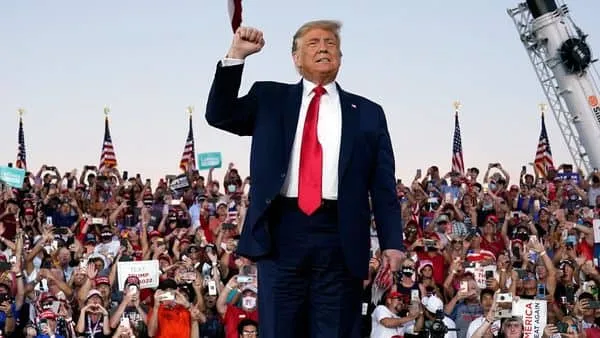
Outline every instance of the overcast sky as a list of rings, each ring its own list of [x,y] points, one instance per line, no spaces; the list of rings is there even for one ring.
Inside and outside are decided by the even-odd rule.
[[[111,106],[111,130],[120,169],[154,178],[177,172],[187,133],[186,106],[195,105],[194,128],[197,152],[219,151],[247,175],[250,139],[227,134],[209,127],[204,119],[204,108],[216,63],[226,52],[232,39],[225,0],[196,1],[116,0],[89,2],[66,0],[56,2],[5,0],[0,2],[0,162],[15,162],[17,143],[17,107],[26,108],[25,130],[29,168],[36,171],[43,163],[58,166],[63,171],[98,163],[103,135],[103,106]],[[451,1],[345,0],[318,1],[244,0],[244,24],[262,28],[267,41],[264,50],[247,61],[242,88],[244,94],[256,80],[298,81],[290,56],[291,35],[303,22],[320,18],[331,18],[343,21],[342,36],[343,61],[338,81],[344,89],[367,97],[381,104],[386,112],[394,146],[398,176],[407,180],[418,169],[437,163],[444,172],[450,169],[453,127],[453,100],[460,99],[463,103],[461,119],[465,166],[485,167],[490,162],[502,162],[515,176],[523,164],[533,161],[540,130],[538,107],[545,97],[506,8],[517,6],[518,1],[464,0]],[[593,50],[600,51],[600,26],[597,21],[600,5],[598,1],[571,0],[569,4],[574,21],[587,33]],[[547,125],[556,163],[572,162],[553,116],[548,115]]]

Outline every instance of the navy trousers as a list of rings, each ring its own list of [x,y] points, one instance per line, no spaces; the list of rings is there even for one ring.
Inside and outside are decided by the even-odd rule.
[[[269,256],[257,262],[259,289],[258,300],[259,320],[259,333],[261,338],[360,338],[362,280],[351,275],[344,260],[338,227],[343,226],[337,223],[337,203],[333,201],[325,201],[313,215],[307,216],[298,209],[297,200],[281,197],[275,201],[269,212],[269,221],[273,244],[273,251]]]

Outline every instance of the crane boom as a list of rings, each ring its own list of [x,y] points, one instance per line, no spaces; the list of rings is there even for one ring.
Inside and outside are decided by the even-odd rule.
[[[507,11],[514,23],[524,47],[536,72],[537,76],[575,165],[579,168],[589,173],[595,168],[600,168],[600,111],[598,83],[598,74],[594,67],[590,49],[586,41],[586,37],[571,19],[568,8],[565,4],[557,5],[556,0],[529,0]]]

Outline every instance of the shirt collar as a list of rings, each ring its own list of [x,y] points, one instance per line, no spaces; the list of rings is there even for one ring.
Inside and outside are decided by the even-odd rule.
[[[314,83],[307,80],[303,78],[302,80],[303,88],[303,98],[309,97],[314,92],[312,92],[315,87],[318,85]],[[323,86],[324,87],[326,91],[326,95],[330,96],[331,97],[335,97],[338,95],[337,86],[335,82],[331,82]]]

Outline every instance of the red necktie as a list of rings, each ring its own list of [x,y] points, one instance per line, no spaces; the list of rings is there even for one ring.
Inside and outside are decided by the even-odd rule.
[[[314,95],[309,104],[304,125],[301,149],[299,170],[298,201],[299,208],[307,215],[311,215],[320,207],[322,198],[322,163],[323,161],[321,145],[318,140],[317,133],[318,118],[319,114],[320,98],[327,91],[320,85],[313,89]]]

